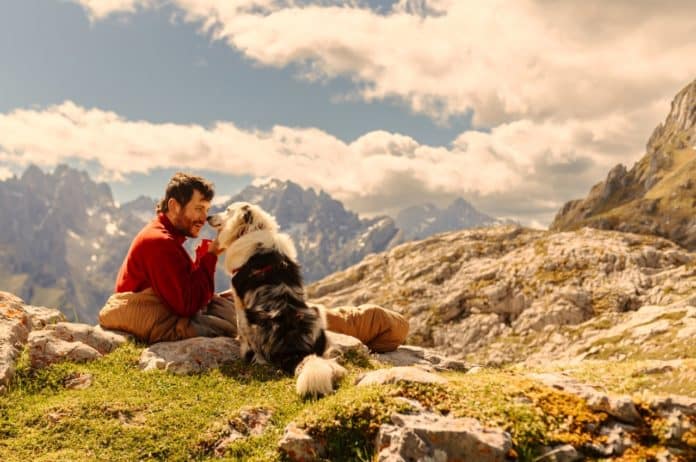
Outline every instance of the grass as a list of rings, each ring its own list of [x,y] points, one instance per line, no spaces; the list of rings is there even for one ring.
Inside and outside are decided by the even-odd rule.
[[[537,368],[536,371],[549,371],[556,372],[563,371],[583,382],[594,384],[601,388],[616,394],[626,394],[640,397],[647,393],[662,395],[676,394],[696,398],[696,359],[692,358],[668,363],[669,367],[663,367],[665,362],[646,359],[621,361],[587,360],[572,366],[554,367],[549,369]]]
[[[380,425],[389,421],[393,412],[405,410],[409,405],[396,398],[404,397],[418,400],[427,408],[443,415],[477,418],[483,425],[502,428],[511,434],[514,448],[510,455],[522,461],[530,461],[538,456],[540,445],[567,443],[578,445],[600,438],[596,427],[608,417],[602,413],[591,412],[579,398],[544,386],[511,369],[485,369],[475,374],[447,373],[448,385],[430,385],[407,383],[381,386],[357,387],[351,384],[360,372],[374,367],[374,363],[348,360],[349,373],[335,394],[319,400],[302,400],[294,394],[294,379],[268,367],[249,366],[239,362],[201,374],[178,376],[163,371],[143,372],[137,368],[142,346],[126,344],[101,360],[85,364],[61,363],[39,371],[31,370],[26,352],[20,359],[16,376],[6,395],[0,397],[0,461],[103,460],[212,460],[283,461],[276,447],[286,425],[293,421],[327,446],[326,460],[336,461],[371,460],[374,440]],[[217,443],[239,424],[240,411],[255,408],[271,412],[269,424],[261,435],[240,439],[230,444],[220,459],[213,453]],[[77,373],[92,373],[94,383],[85,390],[66,390],[64,382]],[[595,367],[575,370],[580,375],[592,380]],[[635,390],[646,383],[636,375],[628,382]],[[621,383],[618,374],[610,383],[618,387]],[[628,374],[632,371],[617,369]]]

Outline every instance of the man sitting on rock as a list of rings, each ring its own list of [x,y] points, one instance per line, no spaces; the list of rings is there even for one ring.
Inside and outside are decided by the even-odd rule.
[[[115,287],[115,291],[99,314],[100,325],[104,328],[125,331],[148,343],[177,340],[200,336],[236,336],[236,325],[233,301],[214,294],[214,275],[218,256],[224,249],[219,248],[216,241],[203,240],[195,252],[197,258],[193,262],[183,245],[187,237],[196,238],[204,226],[214,193],[212,184],[200,177],[177,172],[169,181],[164,197],[157,206],[157,216],[137,234],[119,271]]]
[[[218,295],[214,293],[214,274],[218,256],[223,252],[216,241],[203,240],[195,251],[196,257],[194,262],[182,245],[187,237],[197,237],[205,223],[214,193],[212,184],[200,177],[177,172],[168,183],[164,197],[157,206],[157,216],[137,234],[117,276],[115,291],[99,314],[99,323],[103,328],[128,332],[148,343],[179,340],[199,336],[236,336],[234,304],[229,292]],[[406,339],[409,326],[404,317],[395,312],[370,304],[357,307],[349,306],[326,310],[328,330],[356,337],[374,351],[383,352],[394,350]]]

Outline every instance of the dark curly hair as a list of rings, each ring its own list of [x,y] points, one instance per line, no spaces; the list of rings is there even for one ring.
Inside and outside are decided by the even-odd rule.
[[[173,197],[183,207],[191,200],[194,190],[198,190],[203,196],[206,201],[211,201],[214,196],[214,184],[199,176],[192,175],[181,172],[177,172],[168,182],[164,198],[157,204],[156,209],[157,212],[165,213],[168,212],[168,200]]]

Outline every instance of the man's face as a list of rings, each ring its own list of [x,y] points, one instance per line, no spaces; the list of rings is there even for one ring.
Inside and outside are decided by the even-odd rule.
[[[206,221],[208,211],[210,207],[210,201],[206,201],[200,191],[194,190],[191,200],[183,207],[174,199],[173,207],[169,206],[173,216],[172,223],[180,232],[189,237],[196,238],[199,234]]]

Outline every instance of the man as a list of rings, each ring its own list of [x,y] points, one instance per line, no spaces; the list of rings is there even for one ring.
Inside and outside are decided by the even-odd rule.
[[[233,302],[214,294],[214,274],[218,256],[225,249],[220,249],[216,241],[204,240],[196,250],[196,258],[193,262],[183,245],[187,237],[196,238],[205,224],[214,191],[212,184],[200,177],[177,172],[169,181],[164,197],[157,207],[157,216],[141,230],[135,238],[117,276],[115,292],[101,311],[99,317],[100,325],[105,328],[125,331],[148,343],[177,340],[199,336],[236,336],[236,327]]]
[[[135,238],[118,274],[115,291],[99,314],[100,325],[106,329],[125,331],[148,343],[177,340],[199,336],[236,336],[236,324],[233,301],[214,293],[214,275],[217,258],[224,250],[219,248],[217,241],[204,240],[196,250],[196,258],[193,262],[182,245],[187,237],[197,237],[206,221],[208,211],[214,192],[212,185],[200,177],[177,172],[167,185],[165,196],[157,207],[157,217],[143,228]],[[375,305],[362,305],[358,307],[349,306],[326,310],[328,330],[357,337],[373,351],[382,352],[394,350],[407,338],[409,324],[400,314]]]

